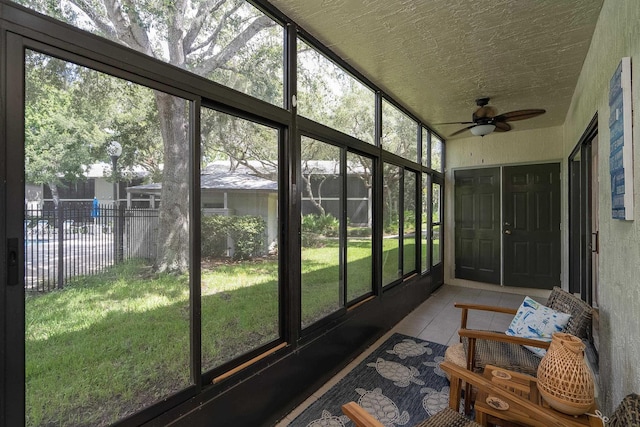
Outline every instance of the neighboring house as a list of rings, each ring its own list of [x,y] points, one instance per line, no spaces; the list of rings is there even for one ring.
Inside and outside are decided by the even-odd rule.
[[[277,243],[278,229],[278,189],[277,182],[240,172],[217,172],[215,173],[202,173],[201,178],[201,207],[205,215],[243,216],[248,215],[261,217],[265,222],[266,230],[265,253],[269,245]],[[137,199],[148,198],[150,207],[156,206],[160,199],[162,188],[161,182],[142,185],[132,186],[126,189],[128,199]]]
[[[335,160],[304,160],[301,166],[301,172],[303,180],[310,179],[312,197],[303,183],[301,190],[301,215],[320,213],[314,203],[320,204],[327,214],[340,218],[340,210],[339,198],[341,184],[339,179],[340,163]],[[360,163],[347,162],[347,199],[346,203],[347,217],[350,225],[367,226],[372,225],[372,202],[370,181],[371,177],[371,171],[367,169]],[[203,175],[230,172],[256,176],[257,174],[277,182],[277,171],[275,167],[275,162],[248,161],[246,165],[237,165],[233,167],[227,159],[210,162],[203,170]]]
[[[302,192],[302,215],[313,214],[318,214],[319,210],[315,207],[316,203],[321,205],[326,213],[338,218],[340,217],[340,201],[339,197],[341,189],[340,171],[339,162],[332,160],[309,160],[302,162],[303,187]],[[371,171],[367,171],[362,165],[349,162],[347,166],[346,187],[347,198],[346,205],[347,216],[349,225],[371,226],[372,220]],[[311,196],[306,185],[308,179],[311,189]]]
[[[74,209],[85,209],[88,215],[92,206],[93,201],[95,197],[101,205],[113,203],[113,183],[111,179],[111,166],[105,163],[97,163],[88,167],[85,174],[85,179],[72,182],[64,180],[58,187],[59,200],[67,205],[72,205]],[[55,209],[51,190],[47,184],[34,184],[26,183],[25,188],[25,206],[30,212],[39,211],[44,216]],[[118,200],[125,201],[126,187],[141,184],[149,173],[140,167],[122,172],[126,176],[118,184]],[[147,207],[149,201],[127,198],[127,208],[135,207],[140,204]]]

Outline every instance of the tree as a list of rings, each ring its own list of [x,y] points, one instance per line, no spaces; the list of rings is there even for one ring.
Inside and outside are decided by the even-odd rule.
[[[415,121],[388,102],[383,102],[382,139],[382,147],[386,150],[413,161],[417,161],[417,135],[418,125]]]
[[[26,178],[28,182],[36,184],[45,184],[50,187],[56,208],[59,202],[58,187],[64,180],[73,182],[83,176],[83,165],[88,164],[89,155],[85,141],[89,135],[84,134],[85,124],[81,119],[69,119],[70,100],[69,93],[46,84],[48,90],[46,99],[42,99],[37,105],[27,105],[25,113],[26,129],[26,138],[29,142],[25,148]],[[43,112],[40,108],[53,111],[53,115]]]
[[[126,178],[129,168],[134,165],[145,167],[151,178],[158,177],[162,160],[158,147],[162,147],[157,110],[153,102],[153,93],[150,89],[65,61],[32,51],[27,51],[25,58],[26,86],[25,91],[25,174],[28,183],[49,185],[56,208],[59,201],[58,190],[61,185],[84,180],[89,165],[105,160],[107,144],[115,138],[125,149],[119,161],[119,179]]]
[[[68,0],[57,4],[43,0],[39,2],[31,2],[30,6],[80,27],[121,43],[146,54],[205,77],[218,77],[234,70],[247,71],[245,63],[234,61],[258,34],[275,23],[269,18],[258,13],[242,0],[190,0],[134,2],[130,0]],[[163,169],[161,202],[159,218],[159,242],[156,263],[157,270],[182,272],[188,269],[189,239],[188,195],[189,179],[188,105],[186,101],[156,90],[155,100],[163,143]],[[246,86],[251,80],[245,78],[234,82]],[[255,90],[268,92],[270,88],[259,87]]]
[[[298,46],[298,113],[367,142],[373,143],[375,115],[375,98],[373,93],[349,74],[308,45],[303,43]],[[340,156],[335,147],[306,137],[302,144],[301,163],[302,190],[305,196],[320,215],[325,215],[325,210],[322,204],[323,186],[328,180],[338,178],[340,171]],[[371,172],[366,159],[358,156],[356,162],[346,164],[348,171],[362,179],[367,191],[372,187]],[[332,168],[327,167],[333,162]],[[324,160],[324,164],[318,162]]]
[[[311,138],[303,137],[301,145],[301,176],[303,183],[303,191],[305,195],[317,211],[319,215],[325,216],[326,212],[322,205],[323,197],[323,185],[329,181],[341,178],[340,173],[340,150],[339,148]]]
[[[203,108],[201,117],[203,156],[203,168],[210,162],[218,160],[224,160],[228,162],[230,172],[235,172],[242,166],[256,176],[271,180],[277,180],[278,162],[278,134],[274,129],[223,113]]]
[[[84,179],[85,167],[92,163],[92,147],[100,146],[104,138],[100,118],[107,105],[101,101],[95,102],[92,109],[83,109],[80,105],[86,86],[88,74],[87,70],[35,52],[30,52],[26,55],[25,150],[25,169],[26,181],[30,183],[48,185],[51,190],[55,207],[59,204],[58,187],[65,182],[73,182]]]
[[[298,50],[298,113],[305,116],[367,142],[374,143],[375,99],[374,93],[353,77],[317,51],[305,44],[300,44]]]

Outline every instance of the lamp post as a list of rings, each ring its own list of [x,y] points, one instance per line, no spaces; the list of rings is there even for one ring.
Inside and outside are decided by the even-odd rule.
[[[107,152],[110,157],[112,164],[113,194],[113,229],[114,233],[113,244],[113,261],[114,265],[120,261],[121,233],[119,221],[118,181],[117,168],[118,160],[122,153],[122,147],[120,143],[116,141],[111,141],[107,147]]]

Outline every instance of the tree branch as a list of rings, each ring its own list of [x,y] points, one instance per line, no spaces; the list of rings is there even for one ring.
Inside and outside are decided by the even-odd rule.
[[[134,4],[131,0],[123,0],[124,5],[126,6],[125,11],[127,15],[128,19],[129,28],[124,28],[123,34],[126,34],[128,38],[132,39],[139,48],[139,50],[151,56],[155,56],[151,46],[147,32],[140,24],[143,22]],[[122,17],[122,7],[118,6],[118,11]],[[108,2],[115,4],[115,0],[105,0],[105,3]]]
[[[185,56],[198,49],[192,46],[201,30],[202,26],[206,20],[226,2],[226,0],[208,0],[200,3],[196,16],[192,21],[190,26],[187,30],[183,40],[183,51],[185,52]]]
[[[170,12],[169,23],[167,31],[169,55],[169,61],[173,64],[185,68],[186,60],[186,55],[183,48],[185,19],[187,4],[186,0],[174,0],[173,6],[169,6],[166,8],[173,8]]]
[[[229,10],[223,14],[214,30],[211,34],[206,40],[191,48],[189,52],[193,52],[205,48],[206,46],[210,46],[210,51],[216,45],[220,32],[224,29],[230,16],[234,13],[241,7],[242,3],[238,3],[233,7]]]
[[[193,71],[197,73],[196,74],[204,76],[208,75],[214,70],[225,63],[234,56],[236,55],[239,50],[245,46],[252,37],[262,30],[276,24],[268,16],[261,16],[253,21],[244,31],[239,34],[225,47],[216,55],[207,60]]]
[[[108,22],[103,20],[99,15],[95,7],[89,4],[84,0],[71,0],[72,4],[73,4],[79,9],[93,22],[96,27],[110,39],[117,39],[117,35],[113,28],[109,24]]]
[[[131,31],[127,20],[122,12],[121,6],[114,0],[103,0],[103,4],[106,12],[108,21],[103,20],[95,6],[90,4],[84,0],[69,0],[79,9],[93,22],[93,24],[111,40],[117,40],[134,49],[153,56],[148,39],[144,30],[141,30],[138,25],[131,22]],[[133,35],[134,26],[144,33],[143,42],[145,39],[147,43],[143,43]]]

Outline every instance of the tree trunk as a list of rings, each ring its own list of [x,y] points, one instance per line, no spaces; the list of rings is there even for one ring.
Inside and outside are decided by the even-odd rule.
[[[158,243],[156,265],[157,271],[183,273],[187,271],[189,266],[189,188],[190,182],[188,124],[188,116],[187,101],[161,92],[156,91],[155,96],[160,119],[160,123],[164,144],[164,163],[159,220]]]
[[[51,181],[48,185],[51,191],[53,203],[54,203],[54,207],[57,211],[58,208],[59,202],[59,194],[58,189],[56,184],[52,182]]]
[[[304,188],[306,192],[308,197],[312,204],[318,211],[321,216],[325,216],[327,211],[322,207],[321,202],[318,202],[314,196],[313,193],[311,181],[311,174],[308,175],[302,174],[302,178],[304,183]]]

